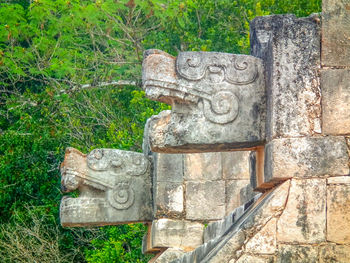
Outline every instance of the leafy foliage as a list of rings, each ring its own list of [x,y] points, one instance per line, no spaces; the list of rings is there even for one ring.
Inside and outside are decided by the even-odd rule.
[[[78,262],[85,260],[89,262],[143,262],[149,258],[140,253],[141,236],[145,233],[143,225],[130,225],[110,227],[99,230],[77,230],[63,229],[58,226],[58,204],[61,197],[59,168],[66,146],[73,146],[84,152],[100,147],[106,147],[140,151],[144,124],[148,117],[170,107],[147,100],[140,88],[142,53],[146,48],[159,48],[175,55],[180,50],[190,50],[217,51],[239,53],[249,53],[249,21],[258,15],[289,12],[301,16],[320,11],[320,0],[277,1],[273,0],[215,0],[211,1],[197,0],[147,0],[97,0],[93,1],[81,0],[7,0],[0,3],[0,221],[6,228],[0,228],[0,255],[9,262],[18,260],[10,257],[10,252],[16,254],[19,250],[10,250],[5,244],[11,244],[10,240],[17,240],[27,229],[36,228],[38,239],[23,239],[22,247],[27,254],[37,256],[43,244],[51,244],[52,252],[60,258],[54,262],[65,262],[69,254],[71,261]],[[33,225],[28,224],[32,218],[43,218],[43,220],[33,220]],[[34,262],[32,258],[26,258],[27,262]]]
[[[96,248],[93,250],[87,250],[86,257],[87,262],[92,263],[100,263],[129,262],[136,262],[134,263],[143,262],[139,259],[142,258],[141,246],[143,234],[145,227],[140,224],[132,224],[126,225],[123,228],[109,227],[104,228],[103,231],[105,235],[104,239],[97,239],[92,241],[92,245]]]

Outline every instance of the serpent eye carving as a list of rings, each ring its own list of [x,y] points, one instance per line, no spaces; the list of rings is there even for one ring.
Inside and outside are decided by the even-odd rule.
[[[205,117],[211,121],[215,123],[221,124],[225,124],[234,121],[238,114],[239,110],[239,102],[236,96],[232,92],[228,91],[219,91],[212,97],[211,101],[204,99],[203,104],[203,108]]]
[[[134,202],[134,198],[135,198],[133,189],[131,188],[129,183],[127,182],[120,182],[112,189],[108,190],[107,197],[108,200],[111,205],[115,208],[119,210],[123,210],[129,208]]]

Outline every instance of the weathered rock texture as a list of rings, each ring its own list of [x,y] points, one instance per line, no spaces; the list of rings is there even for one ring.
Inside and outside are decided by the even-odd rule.
[[[322,62],[323,66],[332,66],[336,67],[340,66],[344,67],[345,66],[349,67],[350,63],[349,59],[350,53],[350,4],[348,0],[323,0],[322,3]]]
[[[112,149],[96,149],[86,155],[73,148],[67,148],[65,159],[61,166],[62,180],[62,191],[67,192],[78,190],[80,194],[77,198],[66,196],[62,199],[60,209],[60,219],[63,226],[106,225],[131,222],[137,222],[152,221],[152,216],[150,163],[144,154]]]
[[[347,176],[340,176],[327,179],[290,179],[255,201],[245,208],[241,207],[237,209],[230,215],[220,221],[211,223],[204,231],[204,243],[193,251],[189,252],[170,262],[177,263],[184,262],[199,263],[227,262],[231,263],[242,262],[254,263],[259,262],[349,262],[350,256],[350,243],[348,227],[350,210],[349,206],[350,200],[349,190],[350,182]]]
[[[255,18],[251,23],[251,54],[264,60],[265,66],[267,97],[267,106],[266,135],[268,140],[281,137],[293,137],[310,135],[321,132],[321,124],[320,120],[321,112],[320,101],[321,97],[319,85],[318,70],[320,67],[320,32],[319,19],[315,16],[307,18],[297,18],[293,15],[259,17]]]
[[[347,153],[348,149],[345,138],[337,136],[330,136],[326,137],[310,137],[274,139],[265,146],[265,182],[272,180],[281,180],[285,178],[298,177],[309,177],[331,175],[345,175],[349,174],[349,157]]]
[[[203,235],[204,225],[200,223],[181,220],[173,220],[164,218],[152,221],[151,232],[151,247],[160,248],[172,247],[176,247],[181,249],[185,251],[190,251],[199,246],[203,243]]]
[[[350,78],[350,69],[327,69],[322,71],[321,72],[322,103],[322,128],[324,134],[341,135],[350,134],[350,84],[349,86]]]
[[[213,153],[177,154],[151,153],[151,157],[154,161],[153,177],[154,209],[154,218],[163,224],[152,224],[152,233],[148,233],[144,240],[145,252],[150,252],[169,247],[175,247],[185,250],[193,249],[200,244],[192,245],[179,245],[181,242],[164,234],[165,229],[172,225],[181,226],[188,225],[190,221],[194,221],[202,223],[211,221],[215,222],[222,219],[229,214],[234,217],[231,212],[236,208],[246,203],[253,198],[257,194],[250,185],[249,177],[250,173],[249,168],[249,152],[217,152]],[[202,232],[197,232],[196,240],[203,242],[203,229]],[[175,237],[180,235],[180,230],[175,230],[176,226],[170,233]],[[167,242],[150,241],[153,240],[158,240],[162,237]]]
[[[335,243],[342,244],[346,244],[350,245],[350,230],[349,226],[350,222],[350,176],[343,176],[341,177],[334,177],[328,179],[327,195],[327,240]]]
[[[256,194],[250,184],[249,151],[182,154],[170,154],[150,152],[147,141],[149,130],[145,129],[144,152],[148,152],[154,163],[153,176],[153,194],[154,218],[165,218],[206,221],[211,220],[219,220],[231,212],[237,207],[251,200]]]
[[[172,105],[172,111],[165,111],[149,119],[149,140],[152,151],[169,153],[182,152],[208,152],[248,148],[263,144],[265,137],[265,87],[263,66],[261,60],[255,57],[244,55],[238,55],[214,52],[180,52],[177,58],[158,50],[149,50],[145,52],[143,64],[143,87],[148,98]]]

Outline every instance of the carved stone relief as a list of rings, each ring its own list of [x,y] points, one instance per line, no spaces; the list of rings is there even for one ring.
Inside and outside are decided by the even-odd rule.
[[[202,152],[254,147],[263,143],[265,138],[265,91],[263,67],[260,59],[251,56],[230,54],[215,52],[182,52],[175,58],[164,52],[157,50],[149,50],[145,52],[143,66],[143,86],[146,92],[146,96],[152,99],[172,105],[172,112],[164,112],[157,116],[153,116],[148,123],[151,149],[160,152]]]
[[[60,212],[61,222],[62,226],[103,225],[132,222],[148,221],[152,220],[150,162],[143,154],[113,149],[96,149],[86,155],[73,148],[67,148],[65,159],[61,166],[62,182],[62,191],[66,192],[79,191],[79,197],[75,198],[66,196],[62,199]]]

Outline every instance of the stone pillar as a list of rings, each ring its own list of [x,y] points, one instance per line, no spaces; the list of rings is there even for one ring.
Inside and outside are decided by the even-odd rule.
[[[251,24],[251,36],[252,54],[264,59],[267,93],[267,140],[264,152],[264,178],[256,185],[264,189],[282,181],[290,180],[289,196],[284,209],[277,221],[275,236],[278,248],[275,252],[277,262],[295,261],[306,262],[328,262],[332,259],[336,262],[348,262],[350,256],[345,256],[349,250],[347,246],[335,245],[339,244],[350,245],[349,234],[346,230],[349,223],[350,200],[347,194],[349,183],[350,90],[348,83],[350,79],[350,63],[345,57],[350,51],[350,26],[350,4],[345,1],[324,0],[323,4],[322,39],[322,51],[320,32],[320,17],[316,15],[300,19],[292,15],[260,17],[253,20]],[[263,256],[268,251],[262,251]],[[336,251],[340,254],[335,256]]]

